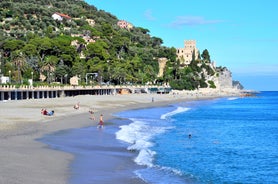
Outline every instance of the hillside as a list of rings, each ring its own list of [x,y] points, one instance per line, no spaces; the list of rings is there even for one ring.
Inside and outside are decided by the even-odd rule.
[[[7,2],[0,2],[0,35],[1,73],[6,76],[10,76],[14,84],[27,83],[27,79],[33,78],[37,85],[55,83],[69,84],[69,77],[75,76],[79,77],[81,84],[88,83],[92,85],[101,82],[106,82],[116,84],[140,84],[169,83],[174,89],[195,89],[201,87],[215,87],[213,80],[207,80],[217,76],[217,69],[212,66],[209,60],[200,56],[198,60],[194,60],[190,66],[186,67],[179,65],[180,61],[176,57],[176,49],[162,46],[163,42],[161,38],[155,37],[150,35],[150,31],[146,28],[136,27],[129,23],[124,21],[119,26],[117,17],[88,4],[81,0],[11,0]],[[163,70],[163,75],[158,77],[159,69],[158,60],[161,58],[167,58],[166,66]],[[92,76],[85,80],[88,73],[94,73],[95,78]]]

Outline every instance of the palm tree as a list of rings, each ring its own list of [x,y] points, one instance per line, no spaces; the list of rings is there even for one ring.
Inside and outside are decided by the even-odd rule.
[[[140,70],[139,71],[136,76],[138,79],[138,81],[141,81],[142,86],[144,84],[144,80],[146,77],[146,73]]]
[[[42,72],[46,71],[47,73],[47,81],[48,83],[52,82],[52,79],[50,75],[55,71],[55,67],[58,60],[59,59],[55,56],[48,56],[50,57],[46,57],[44,62],[42,64],[41,68],[41,72]]]
[[[116,67],[112,69],[112,73],[111,77],[116,80],[118,84],[121,84],[124,79],[125,79],[126,75],[126,73],[124,69],[122,69],[124,68],[120,66],[116,66]]]
[[[151,80],[152,84],[154,81],[155,77],[155,73],[154,69],[151,65],[148,65],[144,66],[144,73],[148,76],[148,80]]]

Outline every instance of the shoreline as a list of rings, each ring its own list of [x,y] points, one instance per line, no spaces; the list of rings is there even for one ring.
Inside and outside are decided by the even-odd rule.
[[[44,183],[55,184],[67,183],[71,173],[69,167],[75,157],[72,154],[51,149],[45,144],[36,140],[48,135],[60,131],[91,126],[96,126],[100,114],[104,114],[104,122],[114,119],[113,114],[125,110],[167,105],[181,101],[186,101],[236,96],[240,97],[240,91],[231,93],[217,94],[209,93],[200,95],[191,93],[179,94],[133,94],[129,95],[101,96],[96,96],[88,95],[55,99],[30,100],[18,101],[12,101],[0,103],[0,114],[1,118],[0,123],[0,129],[1,135],[0,144],[1,148],[0,155],[1,171],[0,183],[19,183],[23,184],[32,183]],[[52,109],[56,111],[53,117],[45,117],[39,113],[42,108]],[[96,120],[94,121],[91,120],[88,112],[89,108],[94,108]],[[72,106],[80,101],[80,110],[74,110]],[[114,141],[114,139],[109,138],[108,143]],[[100,157],[99,160],[105,160],[105,157]],[[110,183],[115,182],[112,177]],[[109,162],[107,167],[112,165]],[[124,178],[128,180],[133,178]]]

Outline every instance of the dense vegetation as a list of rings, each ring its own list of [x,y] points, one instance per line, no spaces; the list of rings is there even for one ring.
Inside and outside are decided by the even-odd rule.
[[[201,87],[214,87],[213,82],[206,82],[206,75],[215,75],[215,70],[209,66],[210,60],[208,51],[206,50],[200,55],[198,60],[193,59],[190,65],[187,67],[182,66],[176,56],[176,49],[163,46],[163,40],[157,37],[151,36],[148,29],[140,27],[134,27],[131,29],[124,29],[117,26],[118,19],[113,15],[88,4],[81,0],[11,0],[0,2],[0,51],[1,71],[3,75],[10,76],[13,82],[18,84],[27,83],[27,79],[33,78],[37,83],[42,80],[41,76],[45,76],[44,83],[48,84],[57,83],[68,84],[70,76],[78,76],[83,84],[87,83],[90,84],[94,83],[107,82],[115,84],[156,84],[169,83],[173,89],[195,89]],[[168,59],[167,65],[165,69],[163,77],[157,77],[158,71],[158,58],[164,57]],[[52,15],[57,12],[69,15],[73,19],[60,21],[52,19]],[[84,39],[78,36],[72,36],[77,34],[81,34],[95,40],[95,42],[86,43]],[[88,23],[87,19],[92,19],[96,22],[93,26]],[[74,40],[77,45],[72,45]]]

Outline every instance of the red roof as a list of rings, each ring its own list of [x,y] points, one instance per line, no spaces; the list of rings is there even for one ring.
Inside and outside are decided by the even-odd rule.
[[[69,19],[71,19],[71,17],[65,14],[60,13],[56,12],[55,14],[57,14],[64,18]]]

